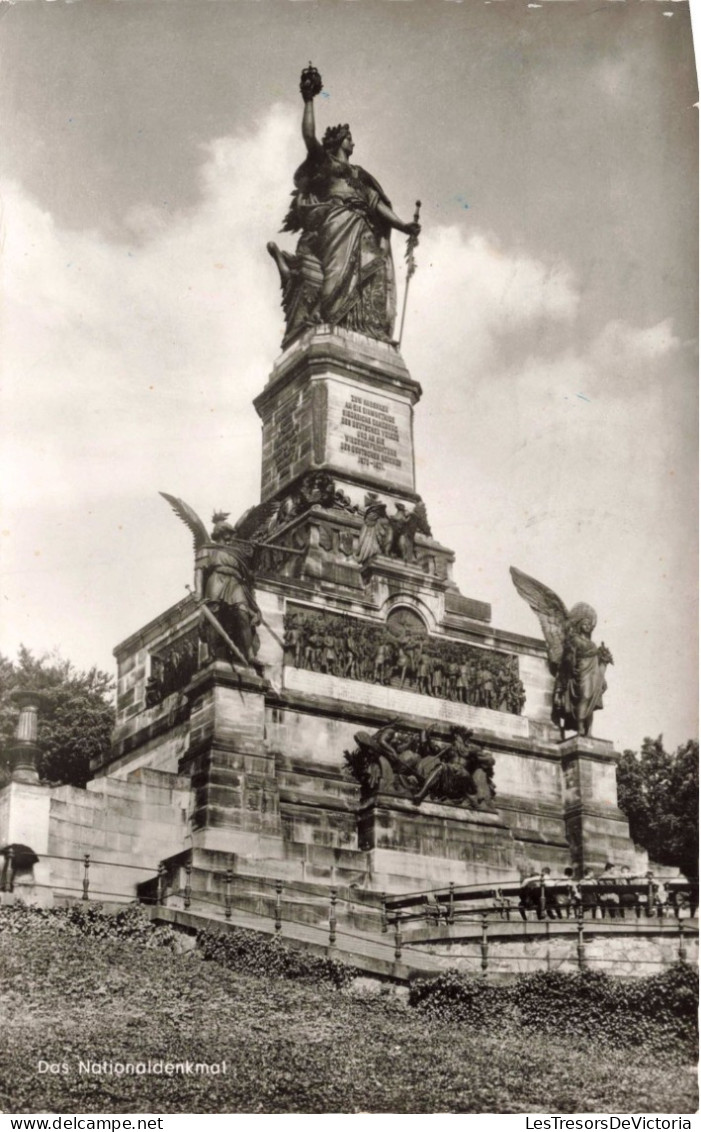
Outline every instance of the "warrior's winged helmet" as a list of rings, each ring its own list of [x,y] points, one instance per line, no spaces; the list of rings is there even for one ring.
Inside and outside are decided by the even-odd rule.
[[[251,543],[269,534],[267,527],[279,510],[279,502],[266,502],[250,508],[233,525],[228,522],[229,512],[216,511],[212,517],[213,527],[210,535],[205,525],[197,513],[183,500],[167,493],[160,492],[161,496],[167,501],[175,513],[189,528],[193,536],[195,552],[211,542],[230,542],[234,541]]]

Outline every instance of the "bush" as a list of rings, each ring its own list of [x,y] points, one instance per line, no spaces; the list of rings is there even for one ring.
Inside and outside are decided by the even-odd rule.
[[[106,913],[100,904],[86,902],[74,904],[65,910],[69,923],[77,928],[82,935],[92,938],[138,942],[149,948],[165,948],[175,951],[178,941],[178,935],[173,929],[153,923],[142,905],[136,903],[127,905],[114,914]]]
[[[198,931],[196,939],[197,947],[203,959],[216,961],[234,970],[260,976],[273,976],[291,979],[313,980],[317,982],[331,983],[334,987],[345,987],[358,973],[354,968],[338,960],[317,955],[291,947],[278,936],[268,937],[247,929],[235,928],[225,933],[205,929]]]
[[[645,1043],[650,1048],[679,1048],[694,1051],[697,1039],[698,979],[696,970],[687,964],[677,963],[661,974],[637,979],[620,979],[595,970],[571,973],[545,971],[517,977],[513,984],[489,985],[456,971],[448,971],[433,979],[419,979],[411,985],[409,1003],[431,1018],[445,1022],[465,1023],[472,1027],[516,1027],[533,1032],[552,1032],[621,1047]]]
[[[431,1019],[446,1022],[464,1022],[475,1027],[491,1025],[508,1021],[509,1011],[509,987],[482,982],[455,970],[448,970],[434,978],[418,979],[410,984],[409,1005],[417,1007]]]
[[[107,913],[99,903],[79,902],[63,908],[43,909],[18,903],[0,909],[0,933],[21,934],[28,932],[66,932],[97,940],[139,943],[148,948],[178,949],[181,936],[171,928],[154,924],[141,904],[126,905],[116,913]],[[196,947],[201,958],[216,961],[233,970],[259,976],[273,976],[298,980],[311,980],[339,987],[347,986],[358,973],[354,968],[338,960],[317,955],[291,947],[278,937],[267,937],[254,931],[237,928],[227,933],[205,929],[198,931],[196,938]]]
[[[80,902],[69,906],[44,909],[25,905],[19,901],[11,906],[0,907],[0,932],[14,935],[27,933],[64,932],[96,939],[140,942],[148,948],[158,947],[176,950],[179,936],[172,929],[154,924],[140,904],[129,904],[115,914],[106,912],[100,903]]]
[[[57,915],[58,910],[53,908],[46,909],[26,905],[19,900],[12,905],[0,906],[0,934],[15,935],[22,935],[29,932],[40,934],[47,932],[54,933],[58,931],[70,931],[70,926],[64,917]]]
[[[553,1033],[617,1047],[643,1045],[651,1049],[676,1049],[693,1053],[697,1039],[698,979],[695,968],[679,962],[660,974],[638,979],[623,979],[593,970],[571,973],[553,971],[522,975],[509,984],[490,984],[451,969],[432,979],[416,979],[410,987],[409,1004],[437,1022],[466,1024],[472,1029],[504,1029],[535,1033]],[[251,930],[236,928],[226,932],[203,929],[196,934],[196,949],[200,957],[249,975],[307,981],[344,988],[360,973],[339,960],[292,947],[278,936],[266,936]],[[42,936],[66,933],[98,940],[138,943],[147,948],[179,949],[181,936],[170,927],[154,925],[142,904],[128,904],[115,914],[106,913],[101,905],[82,901],[65,908],[44,909],[17,904],[0,908],[0,934],[21,935],[31,932]]]

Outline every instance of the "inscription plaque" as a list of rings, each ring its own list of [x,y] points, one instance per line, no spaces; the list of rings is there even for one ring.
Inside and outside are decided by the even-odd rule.
[[[399,434],[395,416],[390,413],[388,406],[379,401],[353,394],[343,407],[340,424],[346,428],[340,447],[342,451],[357,454],[359,466],[372,466],[376,471],[384,471],[386,467],[402,468],[402,461],[398,455]]]
[[[357,383],[351,383],[329,375],[313,382],[302,391],[297,391],[281,397],[264,423],[263,474],[263,491],[266,498],[307,470],[322,465],[414,491],[414,482],[411,407],[408,401]]]
[[[337,466],[354,472],[392,481],[413,490],[413,458],[411,436],[411,409],[407,403],[370,390],[350,386],[345,383],[329,381],[327,460]]]

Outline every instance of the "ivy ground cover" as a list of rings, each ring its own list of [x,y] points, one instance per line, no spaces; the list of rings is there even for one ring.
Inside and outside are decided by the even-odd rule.
[[[339,986],[333,975],[252,973],[249,959],[238,970],[206,956],[201,946],[180,954],[173,938],[128,924],[122,935],[102,928],[99,916],[91,933],[62,918],[20,918],[0,928],[0,1109],[5,1112],[106,1113],[242,1112],[255,1113],[692,1112],[696,1110],[696,1068],[690,1053],[643,1042],[615,1048],[547,1026],[539,1033],[502,1023],[476,1025],[445,1007],[446,987],[439,988],[440,1009],[423,1008],[391,995],[368,994],[354,984]],[[109,1072],[80,1072],[80,1064],[107,1065],[150,1062],[225,1064],[225,1071],[214,1075],[115,1075]]]

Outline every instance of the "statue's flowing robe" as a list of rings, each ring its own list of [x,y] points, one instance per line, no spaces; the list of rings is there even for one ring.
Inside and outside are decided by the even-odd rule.
[[[390,202],[377,181],[361,167],[340,161],[328,153],[317,143],[295,175],[295,192],[285,226],[286,230],[301,231],[299,254],[315,256],[321,266],[322,280],[318,301],[318,320],[334,325],[339,325],[382,339],[391,339],[396,312],[396,298],[394,272],[390,242],[390,227],[377,211],[380,201],[391,208]]]
[[[606,690],[605,667],[599,659],[598,648],[588,637],[580,633],[572,633],[566,642],[554,697],[553,715],[557,723],[561,719],[565,728],[579,731],[581,726],[588,731],[594,711],[603,708],[603,694]]]
[[[382,553],[384,542],[385,531],[387,526],[386,513],[386,506],[379,501],[375,501],[366,507],[363,517],[363,525],[360,531],[356,557],[361,564],[376,555]]]
[[[260,642],[256,629],[261,620],[261,614],[255,598],[254,578],[251,566],[252,550],[249,544],[238,545],[229,543],[208,545],[204,564],[204,600],[223,628],[249,663],[258,652]],[[221,647],[220,642],[205,623],[201,630],[213,651]]]

